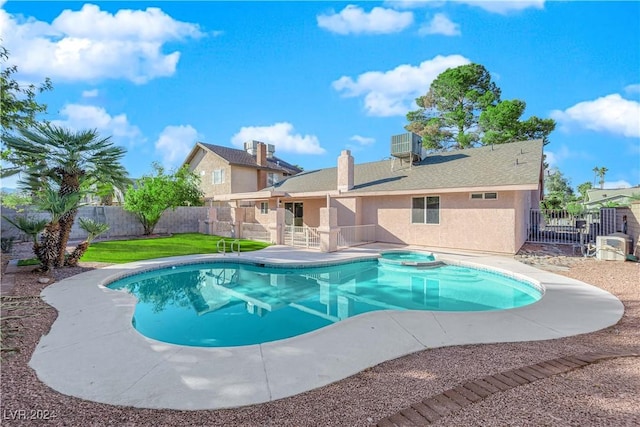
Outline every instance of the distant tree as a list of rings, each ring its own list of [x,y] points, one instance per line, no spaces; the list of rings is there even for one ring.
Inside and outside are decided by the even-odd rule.
[[[555,128],[555,122],[551,119],[541,119],[534,116],[524,122],[520,120],[526,106],[521,100],[500,101],[501,91],[491,79],[490,73],[480,64],[469,64],[447,70],[439,75],[432,83],[426,95],[415,99],[419,109],[408,113],[406,129],[423,137],[423,144],[427,149],[438,150],[468,148],[478,144],[497,144],[532,139],[543,139],[544,143],[548,143],[548,136]]]
[[[29,129],[20,129],[16,135],[6,135],[5,144],[10,150],[7,160],[13,167],[2,170],[2,177],[20,172],[24,175],[19,184],[34,194],[49,189],[56,189],[60,196],[86,191],[98,183],[110,183],[121,189],[130,182],[125,169],[120,162],[127,151],[123,148],[114,146],[109,137],[100,137],[96,130],[88,130],[74,131],[47,123],[37,125]],[[55,267],[62,267],[65,262],[66,246],[77,211],[76,207],[64,213],[60,219],[58,246],[58,257]]]
[[[546,205],[552,206],[554,207],[546,209],[558,209],[566,207],[567,203],[574,201],[574,195],[573,190],[570,185],[570,180],[563,175],[559,170],[555,169],[546,176],[544,181]]]
[[[36,101],[36,94],[52,90],[52,86],[51,82],[48,78],[41,84],[37,86],[33,84],[25,85],[18,82],[14,76],[18,69],[14,64],[13,66],[2,66],[0,73],[0,122],[3,134],[15,130],[28,128],[36,123],[36,115],[46,111],[47,106]],[[0,63],[6,63],[9,59],[9,51],[4,47],[0,45]]]
[[[526,107],[526,102],[517,100],[505,100],[500,102],[494,106],[489,106],[480,114],[479,121],[479,125],[483,132],[482,141],[483,145],[507,143],[524,140],[538,139],[542,139],[545,145],[549,143],[548,135],[555,129],[555,121],[552,119],[541,119],[535,116],[531,117],[525,121],[519,121]]]
[[[577,189],[581,197],[582,201],[587,201],[588,195],[588,190],[592,189],[593,185],[589,182],[588,181],[578,185]]]
[[[492,82],[490,74],[481,64],[469,64],[446,70],[440,74],[432,83],[427,94],[416,99],[416,103],[420,108],[407,114],[408,124],[406,129],[422,136],[425,147],[438,150],[452,148],[467,148],[473,146],[480,138],[478,123],[479,111],[485,111],[489,105],[496,105],[500,98],[501,90]]]
[[[23,192],[13,192],[15,193],[0,192],[0,202],[3,208],[13,209],[17,211],[22,211],[27,206],[33,204],[33,199],[31,195]]]
[[[605,178],[606,172],[609,170],[605,167],[599,167],[601,168],[596,168],[597,170],[596,174],[597,174],[600,179],[599,181],[600,187],[602,190],[604,188]]]
[[[151,235],[154,229],[166,209],[174,209],[179,206],[198,206],[203,204],[202,199],[203,194],[200,188],[200,177],[188,169],[187,165],[172,173],[167,173],[161,165],[153,163],[154,174],[143,176],[134,186],[130,185],[125,194],[124,209],[135,214],[143,226],[145,235]]]

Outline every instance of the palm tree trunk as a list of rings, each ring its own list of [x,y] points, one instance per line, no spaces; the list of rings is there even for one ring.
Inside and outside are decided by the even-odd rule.
[[[62,216],[59,221],[60,225],[58,243],[57,252],[56,267],[61,267],[65,265],[66,248],[77,211],[77,209],[73,209]]]
[[[84,254],[88,248],[89,246],[89,242],[85,240],[78,245],[71,254],[65,263],[69,266],[77,266],[79,260]]]
[[[73,224],[78,210],[77,208],[69,211],[60,217],[59,243],[56,264],[57,267],[63,267],[65,264],[66,249]],[[82,174],[63,174],[62,182],[61,183],[59,193],[61,196],[65,196],[69,194],[78,192],[80,187],[79,176]]]
[[[41,249],[43,269],[45,271],[52,271],[56,263],[59,244],[60,228],[59,222],[52,222],[47,225],[42,235],[42,245]]]

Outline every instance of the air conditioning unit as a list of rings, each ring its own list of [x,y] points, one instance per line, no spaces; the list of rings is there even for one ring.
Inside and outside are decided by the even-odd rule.
[[[597,236],[596,241],[596,259],[603,260],[626,261],[626,255],[629,253],[631,241],[627,236],[621,233],[615,233],[619,235]]]

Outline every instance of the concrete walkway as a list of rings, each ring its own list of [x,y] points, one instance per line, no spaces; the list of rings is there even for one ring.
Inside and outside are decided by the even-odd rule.
[[[191,409],[218,409],[254,404],[290,396],[340,380],[384,361],[429,348],[453,345],[554,339],[598,330],[617,323],[623,313],[623,305],[616,297],[596,287],[522,264],[509,257],[437,252],[438,259],[451,263],[460,263],[474,267],[496,270],[540,284],[546,289],[543,299],[531,305],[506,311],[457,313],[449,312],[381,311],[364,314],[294,338],[244,347],[209,348],[177,346],[146,338],[133,329],[131,322],[136,300],[129,294],[103,287],[115,279],[143,270],[194,262],[220,259],[241,260],[262,263],[288,263],[323,264],[362,257],[373,257],[389,245],[372,245],[329,254],[278,246],[240,255],[212,255],[169,258],[108,267],[77,275],[49,286],[41,293],[44,299],[60,312],[49,334],[42,338],[29,363],[42,381],[57,391],[84,399],[111,404],[150,408]]]

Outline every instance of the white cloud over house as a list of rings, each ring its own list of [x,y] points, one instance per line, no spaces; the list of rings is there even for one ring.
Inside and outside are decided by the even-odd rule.
[[[430,21],[422,25],[419,30],[419,35],[434,35],[436,34],[448,36],[456,36],[461,35],[460,27],[459,24],[453,22],[448,18],[446,14],[442,13],[436,13]]]
[[[281,152],[304,154],[323,154],[327,151],[321,147],[317,136],[313,135],[296,133],[293,124],[286,122],[281,122],[266,126],[251,126],[241,127],[239,131],[231,137],[232,144],[238,147],[243,147],[243,143],[247,141],[254,140],[274,145],[276,153]]]
[[[640,84],[630,84],[632,85],[627,85],[624,89],[626,94],[640,94]]]
[[[432,82],[436,77],[447,69],[470,63],[469,59],[459,55],[441,56],[439,55],[416,66],[408,64],[400,65],[393,69],[386,71],[372,71],[366,72],[354,78],[347,76],[343,76],[332,83],[333,88],[345,97],[362,97],[366,113],[371,116],[393,116],[404,115],[410,110],[415,108],[415,99],[427,93]]]
[[[375,143],[375,139],[371,137],[366,137],[358,135],[353,135],[350,139],[350,140],[355,142],[361,146],[369,146],[374,144]]]
[[[102,137],[106,137],[111,136],[113,141],[116,145],[121,145],[130,147],[140,143],[145,140],[139,128],[129,122],[126,114],[110,115],[104,108],[91,105],[71,104],[67,104],[60,110],[59,114],[62,119],[50,121],[55,125],[65,127],[73,130],[96,129]]]
[[[92,81],[104,79],[125,79],[140,84],[155,78],[174,75],[180,55],[178,51],[167,53],[162,52],[166,43],[205,36],[198,25],[176,20],[158,8],[150,7],[144,10],[122,9],[113,14],[102,10],[96,5],[84,4],[80,10],[65,9],[50,23],[33,18],[10,14],[0,8],[0,36],[5,47],[10,51],[12,63],[18,64],[21,73],[34,78],[49,77],[56,81]]]
[[[545,0],[455,0],[386,0],[384,5],[398,9],[414,9],[424,7],[441,7],[447,3],[453,3],[464,4],[475,7],[481,8],[491,13],[506,14],[531,8],[536,9],[540,9],[544,8]]]
[[[598,132],[606,132],[627,137],[640,138],[640,102],[626,99],[619,94],[611,94],[594,100],[581,102],[564,110],[555,110],[551,112],[551,117],[560,123],[563,130],[568,131],[574,128],[586,129]]]
[[[402,12],[396,10],[379,7],[374,7],[371,11],[367,12],[359,6],[353,5],[347,5],[343,10],[338,13],[334,11],[324,14],[317,15],[317,22],[319,27],[332,32],[343,35],[352,34],[385,34],[401,32],[413,23],[413,13],[408,11]]]
[[[506,14],[521,11],[527,9],[544,9],[545,0],[502,0],[488,1],[480,0],[482,1],[474,0],[452,0],[472,6],[481,8],[491,13]]]
[[[187,156],[193,147],[195,143],[199,138],[199,134],[196,129],[189,125],[180,125],[176,126],[167,126],[163,129],[155,143],[155,150],[162,158],[161,162],[164,167],[168,169],[174,169],[180,166]]]

